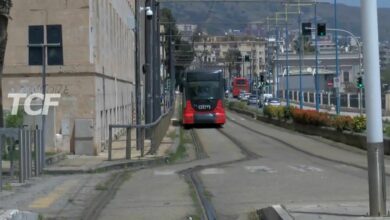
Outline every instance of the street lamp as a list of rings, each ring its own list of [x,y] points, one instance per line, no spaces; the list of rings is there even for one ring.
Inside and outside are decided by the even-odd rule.
[[[335,33],[335,45],[336,63],[336,78],[339,78],[339,64],[338,55],[339,57],[338,48],[338,35],[337,30],[335,30],[334,35]],[[340,88],[338,87],[336,87],[336,114],[339,115],[340,113]],[[337,29],[338,25],[337,24],[337,0],[334,0],[334,21],[335,29]],[[339,82],[339,79],[338,80]]]

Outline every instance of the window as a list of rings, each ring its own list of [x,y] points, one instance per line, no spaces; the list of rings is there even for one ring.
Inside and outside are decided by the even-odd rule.
[[[52,44],[59,44],[59,46],[52,46],[48,45],[46,53],[46,61],[48,65],[63,65],[63,59],[62,36],[62,25],[46,25],[46,39],[45,34],[44,26],[40,25],[41,26],[29,26],[29,44],[45,44],[43,43]],[[43,56],[43,52],[42,47],[36,46],[29,46],[29,65],[42,65]]]
[[[29,44],[43,44],[44,42],[44,31],[43,26],[30,26],[29,29]],[[43,56],[41,47],[29,47],[29,65],[42,65],[42,58]]]
[[[48,65],[63,65],[63,58],[62,37],[62,29],[61,25],[48,25],[47,28],[47,43],[50,44],[60,44],[60,46],[48,46],[47,49],[47,61]]]
[[[343,72],[344,83],[345,82],[349,82],[349,72]]]

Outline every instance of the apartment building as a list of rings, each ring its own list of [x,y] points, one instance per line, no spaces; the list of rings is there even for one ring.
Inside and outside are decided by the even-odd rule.
[[[74,152],[78,149],[87,154],[96,154],[104,148],[108,137],[107,133],[109,124],[116,123],[130,123],[135,112],[135,75],[134,60],[135,50],[134,29],[135,21],[133,0],[14,0],[11,12],[12,19],[9,24],[3,81],[3,100],[5,109],[11,109],[12,99],[7,98],[8,93],[30,93],[42,92],[42,63],[46,63],[47,83],[47,93],[60,93],[59,106],[50,109],[47,121],[46,141],[48,150],[54,151]],[[47,47],[30,46],[48,44]],[[47,56],[43,61],[43,48]],[[141,58],[141,65],[145,62]],[[78,140],[79,134],[82,138]]]
[[[225,36],[209,36],[207,37],[203,37],[202,41],[194,42],[194,49],[196,53],[196,61],[206,63],[215,63],[222,67],[227,67],[226,55],[229,50],[235,49],[240,51],[242,58],[240,67],[238,72],[233,74],[243,76],[250,78],[252,76],[257,75],[265,71],[267,59],[267,46],[266,41],[262,40],[242,38],[237,37],[233,40],[228,38]],[[245,62],[245,57],[248,59]]]

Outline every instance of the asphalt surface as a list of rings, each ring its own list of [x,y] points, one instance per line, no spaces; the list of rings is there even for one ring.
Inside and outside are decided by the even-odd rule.
[[[308,220],[319,219],[364,219],[368,212],[368,186],[366,166],[366,157],[364,152],[348,146],[323,139],[304,135],[279,128],[233,113],[228,113],[229,119],[224,128],[195,128],[201,143],[209,158],[178,164],[139,171],[121,186],[114,198],[102,212],[101,219],[188,219],[192,216],[200,216],[197,201],[191,198],[191,189],[182,174],[183,171],[193,168],[200,179],[202,190],[211,203],[216,213],[217,219],[225,220],[248,219],[248,213],[275,204],[283,204],[296,219]],[[390,186],[390,179],[387,177],[387,186]]]

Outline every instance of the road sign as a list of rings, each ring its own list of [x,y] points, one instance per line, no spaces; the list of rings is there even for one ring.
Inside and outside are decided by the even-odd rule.
[[[334,76],[333,81],[334,88],[340,88],[340,81],[339,77],[335,77]]]
[[[332,80],[329,80],[327,83],[328,87],[333,87],[334,84]]]

